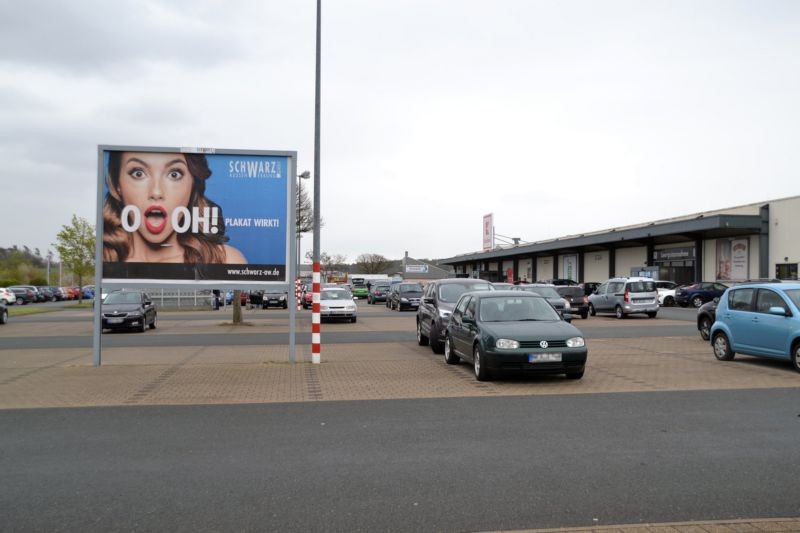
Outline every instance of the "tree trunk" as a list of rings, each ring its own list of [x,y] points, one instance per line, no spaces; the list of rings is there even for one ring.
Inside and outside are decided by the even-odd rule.
[[[243,324],[241,305],[241,290],[234,290],[233,297],[233,316],[232,321],[234,325]]]

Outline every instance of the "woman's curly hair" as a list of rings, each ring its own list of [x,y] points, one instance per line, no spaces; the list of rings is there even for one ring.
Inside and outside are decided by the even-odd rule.
[[[193,178],[192,190],[188,208],[196,206],[202,211],[205,207],[218,208],[218,233],[178,233],[177,238],[184,251],[184,263],[225,263],[224,243],[229,239],[225,234],[224,219],[221,208],[215,203],[204,196],[206,181],[212,174],[204,154],[182,154],[185,158],[189,172]],[[103,241],[103,261],[108,262],[124,262],[130,254],[133,243],[133,235],[123,229],[121,222],[121,213],[124,205],[118,191],[123,152],[111,151],[109,157],[106,179],[108,191],[103,209],[104,230]]]

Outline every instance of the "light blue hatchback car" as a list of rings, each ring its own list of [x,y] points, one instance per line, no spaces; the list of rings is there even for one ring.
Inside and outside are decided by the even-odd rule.
[[[727,289],[720,299],[716,312],[716,320],[710,329],[710,337],[716,359],[723,361],[731,361],[737,353],[779,359],[790,360],[796,371],[800,371],[800,283],[758,283],[738,285]]]

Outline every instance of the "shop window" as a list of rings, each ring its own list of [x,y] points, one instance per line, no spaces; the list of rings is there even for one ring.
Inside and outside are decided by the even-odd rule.
[[[776,264],[776,278],[783,280],[798,280],[798,263],[785,263],[783,264]]]

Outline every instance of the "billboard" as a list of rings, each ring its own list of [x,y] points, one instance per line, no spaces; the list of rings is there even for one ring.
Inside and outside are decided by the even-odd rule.
[[[490,250],[494,248],[493,218],[493,214],[491,213],[483,216],[483,233],[482,237],[483,241],[483,250],[485,251]]]
[[[716,244],[717,260],[717,267],[716,280],[743,280],[748,278],[749,264],[749,239],[717,240]]]
[[[294,224],[294,179],[296,154],[291,152],[99,146],[100,193],[98,223],[98,243],[102,241],[102,271],[104,283],[145,283],[152,286],[184,284],[217,286],[256,285],[264,283],[288,283],[291,238]]]

